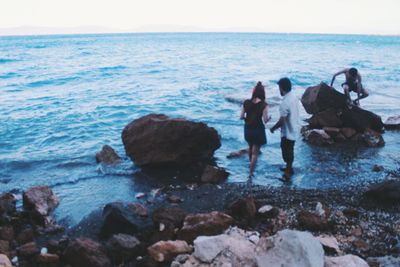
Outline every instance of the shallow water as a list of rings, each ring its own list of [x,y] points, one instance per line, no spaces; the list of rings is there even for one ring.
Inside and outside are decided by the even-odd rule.
[[[96,164],[94,156],[103,144],[110,144],[123,156],[124,151],[120,137],[123,127],[132,120],[149,113],[163,113],[205,122],[217,129],[222,138],[222,146],[216,153],[217,162],[231,173],[230,182],[246,181],[248,163],[246,158],[230,160],[225,158],[230,152],[247,147],[243,137],[243,122],[238,119],[239,105],[226,100],[226,98],[241,99],[248,97],[255,82],[261,79],[267,86],[267,97],[271,107],[272,125],[278,117],[277,109],[280,99],[275,83],[282,76],[290,76],[299,97],[306,87],[317,84],[321,81],[329,82],[333,73],[345,67],[354,66],[360,70],[365,86],[370,92],[370,97],[362,101],[362,106],[381,115],[384,120],[391,115],[400,114],[400,37],[328,35],[217,33],[190,34],[150,34],[82,35],[23,37],[0,37],[0,192],[13,190],[19,192],[31,186],[44,184],[50,185],[61,198],[61,204],[55,213],[60,218],[68,217],[75,223],[95,208],[114,200],[132,201],[136,192],[142,190],[135,177],[136,167],[128,160],[118,167],[106,167]],[[384,148],[370,149],[356,147],[316,148],[299,141],[296,145],[295,175],[293,179],[293,186],[309,188],[341,187],[383,178],[386,174],[370,172],[374,164],[383,165],[387,170],[400,168],[399,132],[387,132],[384,136],[387,144]],[[268,144],[263,150],[254,182],[260,184],[279,185],[281,159],[278,133],[273,135],[268,132]],[[338,78],[334,86],[339,88],[343,78]],[[308,117],[303,110],[303,118]]]

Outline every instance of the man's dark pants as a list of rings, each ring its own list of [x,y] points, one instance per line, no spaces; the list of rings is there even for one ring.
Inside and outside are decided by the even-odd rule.
[[[281,146],[283,160],[286,162],[287,166],[287,168],[292,168],[292,164],[294,160],[294,147],[295,141],[287,139],[286,137],[282,137],[280,146]]]

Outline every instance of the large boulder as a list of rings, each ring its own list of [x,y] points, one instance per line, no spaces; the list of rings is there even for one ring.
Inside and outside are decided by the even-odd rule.
[[[109,258],[108,258],[106,249],[100,244],[90,239],[83,238],[79,238],[70,242],[63,255],[63,261],[69,264],[73,267],[111,267],[112,265]]]
[[[222,168],[209,165],[207,165],[204,170],[202,175],[200,179],[202,183],[218,183],[223,181],[226,180],[229,175],[229,174],[226,170]]]
[[[189,121],[184,119],[171,118],[165,115],[159,114],[151,114],[133,121],[126,126],[122,133],[122,139],[127,155],[139,166],[184,166],[210,160],[213,156],[215,150],[221,147],[220,138],[216,130],[203,123]]]
[[[182,229],[178,233],[178,239],[184,240],[190,243],[198,236],[205,235],[207,236],[220,234],[232,224],[233,224],[234,220],[232,217],[222,212],[215,211],[210,213],[194,214],[190,214],[186,216]]]
[[[354,255],[344,255],[346,256],[332,257],[325,257],[325,263],[324,267],[369,267],[368,263],[359,257]]]
[[[29,212],[36,219],[41,223],[46,223],[46,218],[55,207],[59,204],[59,200],[53,192],[50,187],[46,186],[36,186],[38,187],[33,187],[29,189],[23,193],[23,205],[25,210]]]
[[[396,115],[398,116],[392,116],[387,119],[384,124],[386,130],[387,129],[400,129],[400,115]]]
[[[9,259],[6,255],[2,254],[0,254],[0,266],[3,267],[12,267],[12,265]]]
[[[381,117],[374,113],[363,109],[357,106],[352,106],[351,110],[347,108],[342,111],[341,118],[344,126],[354,128],[357,132],[362,133],[368,129],[381,133],[383,132],[384,125],[382,121]]]
[[[330,127],[334,127],[338,128],[343,126],[343,123],[339,116],[337,111],[334,109],[328,109],[315,114],[311,117],[311,118],[307,120],[311,128],[319,128]]]
[[[115,234],[107,241],[106,246],[111,256],[114,261],[119,263],[124,262],[131,259],[136,256],[140,249],[140,241],[135,237],[130,235],[124,234]]]
[[[129,234],[134,234],[142,227],[148,226],[149,222],[146,218],[139,215],[132,209],[120,202],[114,202],[106,205],[103,210],[103,223],[101,229],[101,235],[104,237],[108,237],[114,234],[122,233]]]
[[[319,85],[307,88],[301,99],[301,101],[307,113],[311,114],[315,114],[321,111],[323,111],[331,108],[338,109],[345,107],[346,103],[346,96],[343,94],[337,91],[333,88],[322,82]]]
[[[377,203],[397,205],[400,204],[400,181],[398,180],[387,180],[373,185],[369,187],[369,188],[364,194],[367,199],[373,202]]]
[[[4,215],[5,214],[11,215],[12,214],[16,211],[16,200],[13,194],[9,193],[4,193],[0,195],[0,216]]]
[[[260,239],[256,249],[256,256],[258,267],[282,266],[289,267],[324,267],[324,252],[322,246],[319,241],[310,234],[311,233],[291,230],[285,230],[277,232],[277,234],[271,237]]]

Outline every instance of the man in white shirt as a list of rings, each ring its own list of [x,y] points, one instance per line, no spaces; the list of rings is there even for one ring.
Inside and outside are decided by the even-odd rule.
[[[294,172],[292,167],[294,159],[294,146],[299,130],[299,101],[292,89],[291,81],[287,78],[281,78],[278,82],[280,93],[283,98],[282,102],[279,109],[280,113],[280,119],[270,130],[272,134],[276,129],[281,128],[281,144],[282,156],[286,164],[286,168],[283,168],[284,174],[284,179],[289,180],[291,176]]]

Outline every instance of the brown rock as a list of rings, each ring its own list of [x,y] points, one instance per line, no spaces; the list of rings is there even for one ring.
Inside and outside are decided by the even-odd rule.
[[[169,118],[168,116],[159,114],[151,114],[135,120],[127,125],[122,132],[122,139],[127,155],[134,161],[137,166],[177,166],[186,167],[189,165],[206,161],[212,158],[214,151],[221,146],[220,138],[216,130],[203,123],[194,122],[183,119],[179,119]]]
[[[186,241],[190,243],[198,236],[203,235],[209,236],[210,235],[216,235],[221,233],[231,225],[234,221],[232,217],[222,212],[215,211],[210,213],[192,214],[186,216],[182,229],[178,233],[178,239]]]
[[[235,219],[241,220],[245,220],[249,223],[254,219],[257,212],[257,210],[255,202],[253,198],[249,197],[247,198],[239,199],[233,202],[229,207],[230,213]]]
[[[32,212],[33,215],[44,219],[45,216],[48,216],[51,211],[59,204],[59,200],[53,192],[50,187],[46,186],[36,186],[38,187],[33,187],[24,192],[23,197],[23,205],[25,210]]]
[[[170,261],[176,256],[180,254],[190,253],[192,252],[192,248],[184,241],[180,240],[175,240],[177,241],[160,241],[147,248],[149,254],[155,261],[159,262],[163,262]]]
[[[179,208],[174,207],[168,208],[170,207],[162,207],[154,210],[152,217],[155,226],[158,227],[160,223],[162,223],[166,225],[168,224],[172,224],[174,228],[181,228],[183,224],[183,222],[187,214],[184,210]]]
[[[0,195],[0,215],[7,214],[11,215],[13,213],[16,211],[16,200],[13,194],[9,193],[4,193]]]
[[[139,203],[129,203],[128,206],[128,208],[132,209],[135,213],[139,215],[139,216],[146,217],[148,216],[148,211],[146,207]]]
[[[205,168],[201,177],[201,182],[206,183],[218,183],[223,181],[226,180],[229,175],[229,173],[222,168],[217,167],[209,165],[208,164]]]
[[[30,242],[21,246],[17,249],[18,251],[18,255],[23,258],[30,258],[38,254],[39,254],[39,250],[35,242]]]
[[[20,245],[30,242],[34,241],[34,236],[35,236],[34,232],[32,228],[27,228],[23,230],[18,234],[16,239],[17,241]]]
[[[37,257],[37,261],[38,263],[53,264],[57,264],[59,261],[59,256],[55,254],[43,253],[45,254],[39,254]]]
[[[360,237],[362,234],[362,229],[358,227],[353,229],[352,228],[351,235],[358,237]]]
[[[4,227],[0,227],[0,239],[3,240],[12,241],[14,238],[14,230],[12,226],[2,226]]]
[[[118,234],[112,236],[107,242],[106,246],[113,260],[118,263],[126,262],[136,256],[140,248],[140,241],[135,237],[130,235],[124,234]]]
[[[0,254],[4,254],[8,255],[9,254],[10,246],[10,242],[6,240],[0,240]]]
[[[305,229],[303,230],[318,231],[322,231],[326,230],[330,227],[329,226],[326,219],[319,216],[313,213],[303,210],[297,214],[297,220],[299,224],[300,228]]]
[[[112,165],[117,164],[121,162],[121,158],[120,157],[112,147],[108,145],[104,145],[102,148],[102,150],[96,153],[96,162],[99,163],[103,163]]]
[[[353,218],[351,217],[355,218],[359,217],[359,211],[355,209],[347,208],[343,210],[343,214],[348,218]]]
[[[320,129],[324,127],[334,127],[339,128],[343,126],[341,119],[337,116],[337,111],[332,109],[328,109],[328,110],[323,111],[313,115],[308,121],[310,125],[311,128],[318,128]]]
[[[351,139],[355,134],[356,136],[357,131],[356,130],[352,128],[344,127],[345,128],[341,128],[341,133],[344,134],[342,135],[346,137],[346,139]]]
[[[341,133],[339,133],[335,136],[334,141],[337,142],[342,142],[347,140],[345,136]]]
[[[323,129],[331,138],[335,138],[340,132],[340,129],[335,127],[323,127]]]
[[[301,101],[307,113],[311,114],[315,114],[328,109],[338,109],[343,108],[346,104],[346,96],[336,90],[332,87],[324,83],[321,83],[316,86],[308,87],[302,96]]]
[[[355,239],[357,240],[354,240],[352,244],[358,249],[362,251],[365,251],[369,249],[369,247],[368,243],[363,240],[359,239]]]
[[[105,248],[100,244],[92,240],[84,238],[79,238],[70,242],[63,255],[63,260],[74,267],[112,267],[110,260],[107,255]]]
[[[183,201],[179,196],[175,195],[171,195],[167,197],[167,198],[170,203],[179,204],[177,203],[182,203]]]

